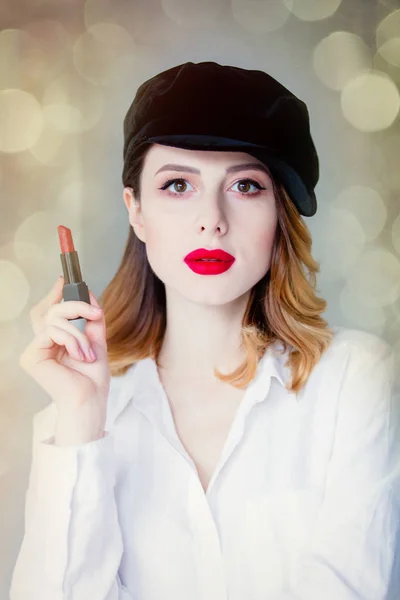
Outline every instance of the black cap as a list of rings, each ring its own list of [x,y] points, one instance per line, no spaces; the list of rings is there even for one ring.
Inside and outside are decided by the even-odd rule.
[[[311,217],[316,213],[317,205],[314,188],[319,178],[319,160],[310,132],[309,114],[306,104],[266,72],[224,65],[213,62],[188,62],[159,73],[140,85],[124,119],[124,161],[129,160],[141,152],[146,144],[156,143],[188,149],[219,150],[238,150],[248,153],[277,171],[300,214]]]

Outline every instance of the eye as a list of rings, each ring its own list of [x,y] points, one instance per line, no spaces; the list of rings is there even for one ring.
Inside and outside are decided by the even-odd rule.
[[[187,190],[181,188],[185,188],[189,182],[182,178],[168,179],[159,189],[165,191],[163,190],[167,190],[170,195],[175,196],[181,195]],[[237,181],[234,185],[239,185],[248,189],[248,183],[252,186],[257,188],[257,190],[263,190],[267,189],[263,187],[256,181],[248,178]],[[247,191],[239,190],[238,192],[243,196],[253,196],[258,195],[258,191],[257,192],[249,193]],[[178,187],[175,188],[176,192],[169,191],[168,188],[174,184],[178,184]]]
[[[176,183],[179,182],[179,187],[178,185],[177,193],[169,191],[167,192],[171,195],[176,195],[174,196],[180,195],[184,192],[188,190],[181,188],[185,187],[188,182],[185,179],[181,178],[177,178],[175,179],[170,179],[165,182],[159,189],[162,190],[167,190],[171,185]]]
[[[264,190],[267,188],[262,187],[259,183],[251,179],[243,179],[233,184],[235,185],[239,185],[248,189],[248,184],[249,184],[257,188],[257,190]],[[249,193],[245,192],[247,191],[239,190],[240,195],[245,195],[249,196],[258,195],[258,192]]]

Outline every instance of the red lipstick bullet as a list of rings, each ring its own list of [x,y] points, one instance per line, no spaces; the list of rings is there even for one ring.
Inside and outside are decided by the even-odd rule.
[[[63,295],[63,301],[77,300],[86,302],[90,305],[90,299],[88,287],[82,278],[78,254],[74,247],[71,230],[65,226],[59,225],[58,230],[61,251],[60,255],[64,278]],[[84,332],[85,326],[87,321],[82,317],[70,320],[80,331]]]

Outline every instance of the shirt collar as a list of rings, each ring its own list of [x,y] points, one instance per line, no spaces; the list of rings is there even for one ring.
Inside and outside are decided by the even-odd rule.
[[[112,401],[108,405],[107,422],[109,427],[130,402],[143,412],[158,411],[159,385],[159,380],[155,360],[149,357],[135,362],[123,375],[116,377],[111,377],[110,388],[110,397]],[[254,387],[258,386],[258,382],[262,381],[261,389],[269,390],[271,377],[275,377],[284,388],[291,378],[291,369],[285,365],[291,348],[282,354],[283,344],[278,340],[269,346],[259,362],[256,374],[251,383]],[[262,401],[266,397],[261,395],[258,401]],[[298,394],[292,394],[296,400]]]

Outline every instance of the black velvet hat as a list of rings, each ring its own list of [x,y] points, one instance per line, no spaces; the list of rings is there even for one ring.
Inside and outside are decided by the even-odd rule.
[[[309,114],[306,104],[271,76],[262,71],[245,69],[211,62],[188,62],[159,73],[140,85],[124,119],[124,161],[130,160],[142,151],[146,144],[156,143],[188,149],[246,152],[263,162],[277,172],[301,215],[312,216],[316,213],[317,205],[314,188],[319,178],[319,160],[310,132]]]

